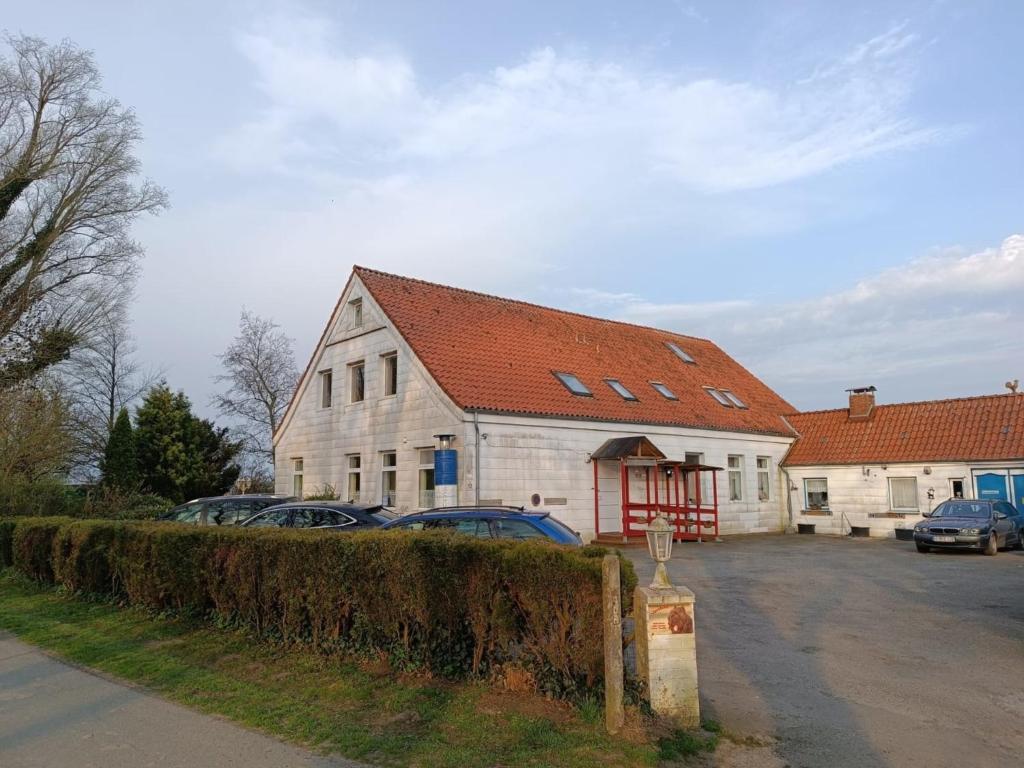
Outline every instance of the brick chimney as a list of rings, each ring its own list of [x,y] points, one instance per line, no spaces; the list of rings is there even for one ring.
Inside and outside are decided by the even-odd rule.
[[[876,389],[873,385],[868,387],[857,388],[846,390],[849,394],[849,414],[848,418],[851,420],[867,420],[871,418],[875,405],[875,395]]]

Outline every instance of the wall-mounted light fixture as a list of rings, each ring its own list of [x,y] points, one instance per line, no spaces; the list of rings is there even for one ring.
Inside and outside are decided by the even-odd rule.
[[[453,434],[438,434],[433,437],[439,441],[439,450],[451,450],[453,441],[457,436]]]

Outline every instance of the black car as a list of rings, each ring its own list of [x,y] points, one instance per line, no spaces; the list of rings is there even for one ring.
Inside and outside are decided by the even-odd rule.
[[[237,525],[266,508],[294,500],[295,498],[269,494],[253,494],[249,495],[233,495],[199,498],[173,508],[161,517],[160,520],[200,525]]]
[[[995,555],[999,549],[1012,546],[1016,549],[1024,549],[1024,533],[1017,510],[1008,502],[981,500],[951,499],[940,504],[914,528],[914,538],[918,552],[926,553],[933,549],[955,549],[978,550],[987,555]]]
[[[322,501],[324,502],[297,501],[290,503],[277,505],[266,509],[241,524],[245,528],[282,528],[344,530],[378,527],[397,518],[396,514],[381,505],[365,505],[342,502]]]

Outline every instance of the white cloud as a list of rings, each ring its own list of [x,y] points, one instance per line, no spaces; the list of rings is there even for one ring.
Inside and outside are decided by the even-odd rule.
[[[387,169],[397,163],[411,163],[418,173],[429,173],[440,164],[497,157],[515,165],[559,153],[567,163],[585,158],[616,169],[616,176],[666,177],[684,189],[717,193],[769,187],[818,174],[850,162],[936,140],[943,131],[917,125],[905,113],[916,37],[899,26],[820,67],[809,77],[789,83],[738,82],[712,78],[693,80],[628,61],[609,61],[542,48],[513,63],[432,86],[422,83],[409,60],[397,52],[354,52],[337,42],[338,33],[324,20],[300,16],[295,20],[280,19],[237,35],[238,49],[253,67],[258,87],[267,100],[263,113],[221,142],[236,163],[246,151],[255,167],[264,168],[265,157],[291,153],[295,172],[303,172],[310,164],[353,163]],[[305,145],[292,140],[295,133],[317,137]]]
[[[1021,377],[1020,362],[1024,357],[1024,342],[1019,331],[1024,325],[1024,234],[1006,238],[999,246],[968,253],[961,249],[943,249],[865,279],[846,290],[809,300],[777,304],[738,301],[703,304],[658,304],[630,294],[603,295],[599,292],[575,291],[588,309],[601,308],[618,318],[710,337],[802,407],[837,406],[843,388],[865,384],[888,384],[890,399],[922,398],[953,393],[976,394],[998,391],[1006,378]],[[831,389],[837,399],[822,400]]]

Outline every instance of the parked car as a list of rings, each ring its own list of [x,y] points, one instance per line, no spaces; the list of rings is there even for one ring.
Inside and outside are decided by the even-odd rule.
[[[482,538],[521,540],[545,538],[560,544],[583,546],[579,535],[545,511],[527,511],[520,507],[474,507],[438,508],[403,516],[385,525],[384,529],[427,530],[449,530]]]
[[[1021,517],[1014,506],[1003,501],[951,499],[940,504],[914,528],[914,541],[919,552],[926,553],[935,548],[979,550],[988,555],[995,555],[1000,548],[1024,549],[1024,530]]]
[[[339,530],[349,530],[379,527],[396,519],[397,515],[381,505],[365,505],[343,502],[321,501],[296,501],[267,508],[244,522],[242,526],[248,528],[285,528]]]
[[[173,508],[158,519],[167,521],[203,525],[237,525],[266,508],[294,500],[294,497],[290,497],[268,494],[253,494],[251,495],[233,495],[199,498]]]

